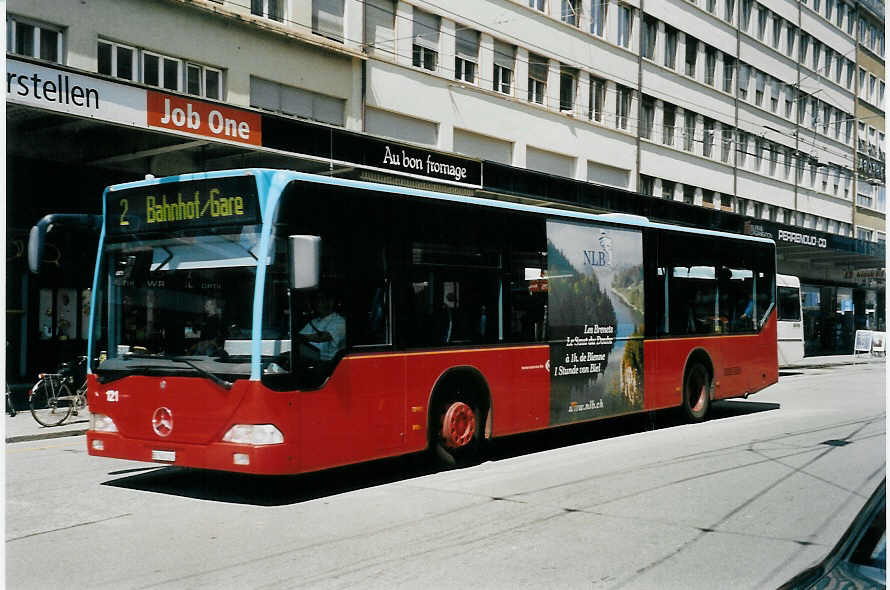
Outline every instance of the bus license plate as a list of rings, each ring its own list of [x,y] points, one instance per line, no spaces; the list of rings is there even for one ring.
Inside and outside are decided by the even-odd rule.
[[[175,462],[175,451],[152,450],[151,457],[153,461],[170,462]]]

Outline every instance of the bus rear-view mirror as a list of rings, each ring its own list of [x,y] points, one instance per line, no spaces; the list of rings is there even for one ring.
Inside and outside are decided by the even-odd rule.
[[[321,240],[320,236],[302,235],[291,235],[288,240],[289,248],[289,286],[293,289],[308,289],[317,287],[320,279],[321,245]]]

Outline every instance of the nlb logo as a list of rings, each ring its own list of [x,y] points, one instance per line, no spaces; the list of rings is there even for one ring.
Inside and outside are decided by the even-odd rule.
[[[254,145],[261,146],[261,119],[259,114],[185,98],[149,91],[147,98],[147,122],[149,126],[167,128],[199,135]]]

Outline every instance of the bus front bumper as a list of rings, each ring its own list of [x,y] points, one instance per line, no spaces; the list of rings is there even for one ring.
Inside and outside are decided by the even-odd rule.
[[[294,474],[300,472],[298,447],[287,443],[264,445],[237,444],[226,442],[214,442],[206,444],[180,443],[170,443],[126,438],[117,433],[99,432],[87,429],[87,453],[93,456],[131,460],[202,469],[227,471],[263,475],[273,475]]]

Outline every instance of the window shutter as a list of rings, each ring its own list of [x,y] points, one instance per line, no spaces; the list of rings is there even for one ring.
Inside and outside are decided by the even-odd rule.
[[[460,57],[474,62],[478,60],[479,40],[479,33],[474,30],[462,28],[458,28],[456,35],[456,54]]]
[[[515,50],[514,46],[497,40],[494,40],[494,64],[512,70],[514,69],[515,57],[514,59]]]
[[[535,54],[529,53],[529,77],[543,81],[547,81],[549,65],[547,59],[541,56]]]
[[[421,11],[415,8],[414,11],[413,33],[414,37],[414,43],[438,52],[439,39],[440,17],[432,14]]]

